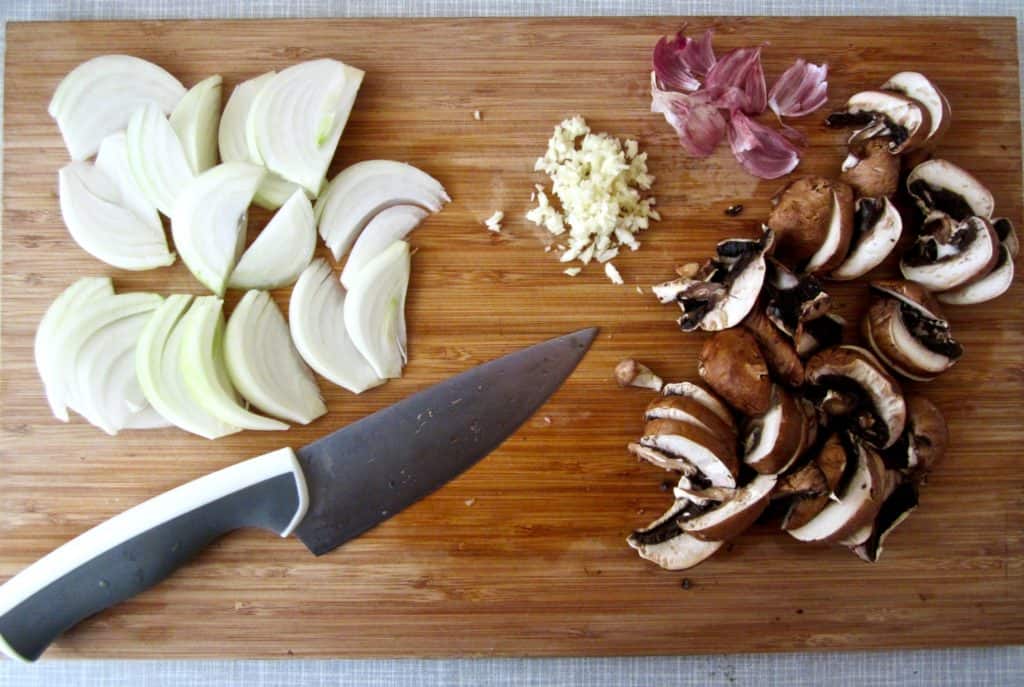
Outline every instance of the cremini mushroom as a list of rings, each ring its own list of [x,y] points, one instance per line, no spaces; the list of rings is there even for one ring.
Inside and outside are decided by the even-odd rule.
[[[903,256],[900,265],[901,272],[905,278],[919,283],[934,292],[943,292],[981,280],[997,265],[1000,255],[1000,243],[990,221],[978,216],[970,216],[960,222],[943,215],[933,215],[922,228],[923,232]]]
[[[1015,269],[1012,250],[1007,243],[1002,243],[999,247],[998,257],[993,268],[984,276],[976,281],[970,282],[958,287],[937,294],[938,301],[952,305],[968,305],[982,303],[996,298],[1006,292],[1012,284]]]
[[[887,139],[890,152],[898,154],[921,147],[927,140],[931,129],[930,116],[927,109],[915,100],[895,92],[869,90],[857,93],[850,97],[843,109],[830,115],[826,120],[826,126],[833,127],[856,128],[848,141],[854,146],[873,138]]]
[[[627,450],[638,458],[665,470],[679,472],[686,476],[699,476],[700,472],[689,460],[675,455],[670,455],[655,448],[632,442],[627,445]]]
[[[901,482],[895,486],[882,504],[875,518],[841,543],[847,545],[858,557],[867,562],[877,562],[883,551],[883,545],[888,535],[918,507],[918,492],[915,484],[908,482]]]
[[[795,529],[805,525],[825,508],[834,494],[840,483],[847,466],[847,449],[837,434],[832,434],[823,442],[818,451],[809,464],[814,466],[821,475],[825,485],[824,490],[808,490],[801,493],[797,493],[788,510],[782,524],[783,530]]]
[[[709,541],[724,541],[739,535],[749,527],[763,512],[769,503],[771,494],[776,482],[776,476],[760,474],[742,488],[736,489],[732,497],[724,502],[708,502],[697,512],[690,513],[684,508],[678,517],[678,521],[682,530],[702,540]]]
[[[873,138],[855,146],[848,154],[841,167],[840,180],[850,186],[858,196],[870,198],[884,198],[893,196],[898,189],[900,172],[900,158],[889,150],[889,141],[882,138]]]
[[[914,198],[922,212],[926,216],[935,211],[943,213],[958,221],[962,221],[973,215],[989,220],[994,210],[994,199],[990,191],[975,177],[955,164],[943,159],[930,159],[916,166],[907,177],[906,185],[908,193]]]
[[[683,570],[694,566],[702,562],[712,555],[722,546],[723,542],[714,542],[704,541],[684,532],[677,522],[680,513],[693,503],[684,499],[675,502],[664,514],[641,530],[634,531],[627,539],[627,543],[636,550],[639,556],[669,570]]]
[[[776,385],[772,388],[771,405],[764,414],[749,417],[745,425],[742,440],[742,461],[760,474],[776,474],[785,470],[797,460],[803,447],[806,419],[796,399],[782,387]]]
[[[933,82],[921,73],[910,71],[904,71],[896,74],[889,78],[881,87],[883,91],[895,92],[912,99],[921,105],[927,110],[929,117],[929,127],[925,143],[931,146],[939,139],[948,127],[951,121],[951,110],[948,101],[944,95]]]
[[[770,369],[780,381],[792,387],[802,386],[804,377],[803,362],[797,352],[792,340],[783,334],[767,316],[761,306],[756,306],[743,322],[743,326],[753,334]]]
[[[908,417],[904,433],[895,444],[881,453],[888,467],[899,471],[915,482],[922,482],[933,468],[944,457],[949,441],[948,429],[943,415],[933,403],[921,395],[911,394],[906,397]]]
[[[651,371],[648,367],[632,359],[626,359],[617,364],[614,372],[617,383],[622,387],[631,386],[650,389],[660,392],[663,385],[662,379]]]
[[[735,487],[739,466],[734,443],[727,438],[717,436],[694,424],[673,420],[657,419],[648,421],[645,425],[640,442],[642,446],[656,449],[663,453],[684,459],[697,468],[707,479],[711,486]]]
[[[861,277],[882,263],[896,246],[902,234],[903,224],[900,213],[888,198],[884,197],[858,199],[856,206],[853,236],[847,258],[828,276],[835,280],[851,280]]]
[[[654,399],[648,406],[645,412],[645,420],[667,419],[693,424],[725,440],[736,440],[736,426],[725,421],[701,402],[692,397],[676,395],[677,396],[662,396]]]
[[[688,381],[664,384],[663,394],[667,396],[681,396],[694,399],[710,410],[730,428],[733,434],[737,433],[735,419],[723,400],[713,393],[702,386]]]
[[[756,340],[750,332],[745,329],[736,328],[718,332],[707,340],[699,356],[698,371],[703,380],[720,396],[735,409],[746,415],[756,415],[766,412],[770,406],[772,384],[767,365]]]
[[[773,206],[767,225],[776,233],[776,253],[780,259],[797,266],[799,270],[811,273],[827,272],[838,266],[845,258],[853,232],[854,197],[852,189],[847,184],[822,177],[808,176],[795,180],[783,188],[772,200]]]

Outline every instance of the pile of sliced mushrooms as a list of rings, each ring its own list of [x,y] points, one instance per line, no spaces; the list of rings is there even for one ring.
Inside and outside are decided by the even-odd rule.
[[[877,89],[858,93],[825,121],[828,126],[854,128],[839,178],[808,176],[794,180],[778,192],[760,238],[722,240],[711,260],[678,268],[679,277],[652,288],[661,303],[676,303],[683,312],[677,323],[683,331],[713,331],[700,353],[698,370],[703,383],[667,383],[637,361],[623,361],[615,371],[619,383],[661,391],[646,409],[643,435],[627,449],[638,458],[679,475],[672,506],[659,518],[627,539],[640,556],[670,570],[696,566],[759,519],[773,501],[784,514],[781,528],[800,541],[842,544],[866,561],[877,562],[887,535],[917,507],[919,488],[945,451],[949,439],[943,415],[927,398],[903,391],[898,377],[927,382],[951,367],[964,355],[940,306],[978,304],[1003,294],[1011,284],[1018,245],[1010,220],[994,218],[994,197],[975,177],[948,161],[931,157],[935,143],[950,124],[950,105],[935,85],[922,74],[902,71]],[[903,279],[870,281],[870,306],[860,328],[865,347],[843,342],[844,320],[833,313],[823,280],[858,280],[880,265],[899,243],[906,229],[915,233],[899,264]],[[901,215],[897,195],[903,175],[910,214]]]

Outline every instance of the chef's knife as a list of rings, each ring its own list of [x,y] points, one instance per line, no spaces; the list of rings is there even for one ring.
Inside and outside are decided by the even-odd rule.
[[[543,342],[471,369],[294,451],[284,448],[234,465],[175,488],[110,519],[65,544],[0,586],[0,651],[15,659],[34,661],[54,639],[81,620],[156,585],[218,537],[238,528],[257,527],[274,531],[284,537],[294,533],[316,556],[331,551],[439,488],[495,449],[544,403],[575,368],[598,332],[594,327]]]

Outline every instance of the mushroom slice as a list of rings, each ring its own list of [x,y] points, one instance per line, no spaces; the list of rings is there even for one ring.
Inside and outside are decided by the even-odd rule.
[[[907,177],[906,185],[909,193],[926,216],[933,210],[939,211],[960,222],[971,216],[977,216],[987,219],[991,219],[995,204],[992,193],[972,175],[955,164],[943,159],[930,159],[916,166]]]
[[[661,391],[663,384],[662,379],[651,371],[647,366],[632,359],[626,359],[617,364],[614,372],[617,383],[621,387],[632,386],[651,389],[655,391]]]
[[[683,570],[696,566],[712,555],[722,546],[723,542],[706,542],[683,532],[677,521],[677,517],[690,502],[686,500],[678,501],[664,514],[644,528],[636,531],[627,538],[627,543],[638,552],[639,556],[669,570]]]
[[[646,422],[640,444],[686,460],[698,468],[710,481],[711,486],[735,487],[739,466],[733,445],[728,441],[714,435],[694,425],[672,420],[657,419]]]
[[[999,246],[999,256],[994,268],[989,273],[979,280],[942,293],[937,295],[938,300],[944,303],[954,305],[964,305],[982,303],[996,298],[1006,292],[1012,283],[1014,275],[1014,263],[1012,253],[1008,245],[1004,243]]]
[[[681,472],[685,477],[692,477],[699,474],[699,470],[690,462],[684,458],[667,454],[657,449],[633,442],[627,444],[627,450],[639,459],[644,460],[667,471]]]
[[[688,517],[686,507],[681,511],[678,517],[679,524],[682,530],[705,541],[723,541],[739,535],[757,520],[768,505],[771,493],[776,483],[776,476],[760,474],[745,486],[737,490],[732,498],[720,504],[711,503],[712,507],[704,512]]]
[[[809,462],[797,471],[784,475],[779,476],[771,496],[772,500],[795,496],[808,497],[827,496],[829,492],[828,486],[823,472],[814,462]]]
[[[823,289],[817,278],[811,275],[796,276],[787,268],[775,260],[771,260],[768,281],[765,288],[766,295],[764,300],[766,316],[778,329],[797,343],[802,326],[806,323],[820,318],[827,314],[831,306],[831,298]]]
[[[846,323],[843,317],[830,313],[822,317],[801,324],[795,333],[794,342],[798,356],[805,357],[820,349],[837,345],[841,342],[844,328]]]
[[[833,497],[845,473],[848,462],[847,447],[837,434],[833,434],[826,440],[812,463],[821,473],[825,487],[823,491],[798,495],[791,505],[782,524],[782,528],[787,530],[800,528],[807,524],[825,508]]]
[[[901,163],[899,156],[892,154],[889,149],[889,141],[881,138],[872,138],[851,150],[842,164],[840,180],[849,185],[859,197],[878,198],[894,196],[898,189]]]
[[[733,499],[739,490],[722,487],[702,487],[690,476],[683,475],[680,479],[677,486],[673,488],[673,494],[678,499],[687,499],[699,506],[704,506],[710,503],[720,503]]]
[[[779,258],[804,265],[807,272],[827,271],[838,265],[845,256],[852,232],[853,221],[853,191],[847,184],[818,176],[807,176],[793,181],[778,192],[772,200],[773,206],[767,225],[776,233]]]
[[[906,399],[908,415],[905,431],[894,445],[882,453],[883,459],[889,468],[902,472],[917,482],[923,481],[932,468],[943,458],[948,444],[948,430],[944,417],[935,405],[925,397],[917,395],[908,395]]]
[[[771,405],[765,414],[749,417],[743,435],[743,461],[759,473],[764,474],[776,474],[785,470],[798,458],[803,442],[805,430],[805,417],[793,396],[776,384],[772,389]]]
[[[743,326],[751,332],[760,344],[760,348],[769,367],[780,380],[793,387],[798,387],[802,385],[804,376],[803,363],[798,354],[792,340],[786,338],[782,333],[766,315],[761,307],[755,307],[743,322]]]
[[[1008,249],[1011,257],[1015,258],[1018,254],[1019,250],[1019,244],[1013,223],[1008,218],[998,218],[992,220],[993,226],[1002,245]]]
[[[914,100],[924,107],[928,111],[930,125],[927,134],[926,142],[931,143],[938,139],[948,127],[951,119],[951,109],[947,99],[937,87],[926,77],[922,73],[906,71],[894,75],[881,86],[882,90],[898,93]]]
[[[958,223],[936,218],[926,223],[924,229],[929,232],[919,237],[904,255],[900,265],[901,272],[906,279],[918,282],[930,290],[936,292],[948,291],[960,286],[978,281],[990,272],[999,260],[999,244],[997,235],[988,220],[973,215]]]
[[[648,406],[645,412],[645,420],[665,419],[692,424],[717,436],[735,441],[736,436],[736,427],[725,422],[712,411],[694,398],[685,396],[662,396],[653,400]]]
[[[866,562],[877,562],[883,551],[883,545],[888,535],[912,513],[918,507],[918,494],[916,486],[909,482],[903,482],[897,486],[885,500],[873,522],[864,528],[867,534],[850,549],[859,557]]]
[[[700,385],[685,381],[683,382],[665,384],[662,390],[665,396],[682,396],[691,398],[699,402],[711,411],[731,429],[732,433],[736,432],[736,424],[731,412],[720,398]]]
[[[862,443],[845,437],[848,458],[846,468],[836,493],[836,500],[830,500],[821,511],[801,527],[787,527],[789,533],[798,540],[810,542],[836,542],[844,539],[875,518],[891,486],[884,464],[876,452]]]
[[[903,225],[899,212],[887,197],[857,199],[853,237],[847,258],[828,276],[835,280],[852,280],[862,276],[882,263],[891,252],[901,237]]]
[[[772,385],[767,366],[756,339],[746,329],[731,329],[717,333],[707,340],[699,356],[698,372],[714,391],[740,412],[747,415],[756,415],[766,412],[770,406]]]
[[[882,91],[865,91],[855,94],[847,101],[844,110],[831,114],[825,121],[827,127],[857,127],[850,139],[851,145],[875,138],[887,138],[890,152],[897,154],[920,147],[928,138],[932,126],[928,110],[916,101],[903,95]]]
[[[853,234],[854,203],[852,190],[844,184],[833,191],[833,197],[827,233],[824,241],[803,267],[803,271],[810,273],[827,273],[842,264],[848,253]]]
[[[850,429],[878,448],[886,448],[894,444],[904,430],[906,419],[906,406],[899,383],[886,372],[877,358],[865,349],[849,345],[842,345],[820,351],[809,360],[806,367],[806,382],[812,386],[811,391],[821,402],[830,415],[847,415],[850,422]],[[830,403],[829,392],[835,393],[835,399],[842,399],[844,403]]]
[[[902,376],[919,381],[929,381],[952,366],[963,355],[963,347],[951,336],[949,324],[935,299],[921,285],[914,282],[893,280],[872,283],[871,288],[875,295],[862,323],[865,338],[878,357],[888,366]]]
[[[740,323],[753,306],[761,290],[766,270],[765,255],[772,247],[775,235],[767,230],[759,240],[731,239],[718,244],[717,257],[710,260],[693,276],[681,278],[651,287],[661,303],[677,302],[683,313],[678,322],[682,331],[692,331],[699,328],[708,331],[716,331],[732,327]]]

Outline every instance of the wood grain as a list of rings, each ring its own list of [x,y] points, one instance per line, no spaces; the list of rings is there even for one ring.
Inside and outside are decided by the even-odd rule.
[[[966,359],[925,390],[949,418],[953,448],[923,494],[920,510],[892,536],[882,562],[868,566],[843,550],[798,544],[770,523],[759,524],[698,569],[682,574],[661,571],[635,557],[623,538],[669,505],[659,486],[667,475],[630,458],[623,446],[639,433],[647,392],[615,389],[610,374],[618,359],[635,355],[672,380],[692,379],[702,336],[679,334],[672,311],[633,289],[669,277],[675,264],[704,258],[720,238],[753,234],[777,184],[742,175],[725,147],[703,162],[686,158],[661,118],[648,112],[649,51],[655,39],[681,23],[671,19],[526,19],[521,20],[180,22],[13,24],[8,26],[4,148],[0,490],[0,580],[97,522],[174,485],[284,444],[297,446],[477,363],[549,336],[596,323],[603,333],[575,375],[522,430],[466,475],[356,541],[317,560],[297,542],[250,531],[226,537],[165,584],[78,626],[48,657],[196,657],[660,654],[994,644],[1024,641],[1023,461],[1024,321],[1021,280],[998,302],[952,311],[954,332],[967,348]],[[368,71],[332,169],[372,157],[409,161],[441,179],[455,201],[412,235],[417,251],[409,307],[411,361],[405,378],[356,398],[324,383],[330,415],[286,434],[248,432],[211,443],[172,429],[107,437],[76,418],[67,427],[50,417],[32,359],[33,332],[49,301],[77,276],[112,274],[119,291],[202,292],[182,265],[142,274],[111,271],[76,247],[61,224],[55,174],[67,156],[45,106],[59,79],[84,58],[120,51],[156,61],[190,85],[217,71],[229,86],[267,70],[316,56],[336,57]],[[904,68],[925,71],[947,92],[955,117],[940,154],[967,167],[993,189],[999,212],[1022,226],[1020,119],[1015,27],[1013,19],[749,19],[693,20],[692,31],[715,27],[718,50],[766,41],[765,66],[770,81],[797,56],[830,63],[830,106]],[[536,175],[530,171],[555,122],[581,112],[596,130],[637,138],[648,152],[663,221],[646,234],[643,249],[616,261],[628,285],[616,288],[594,266],[572,280],[543,248],[543,233],[522,219]],[[842,134],[825,130],[818,115],[796,123],[810,140],[799,172],[833,174],[842,159]],[[841,313],[855,320],[864,309],[862,283],[833,288]],[[488,233],[481,222],[498,208],[507,213],[503,234]],[[747,209],[734,219],[722,211],[737,201]],[[253,233],[267,217],[254,212]]]

